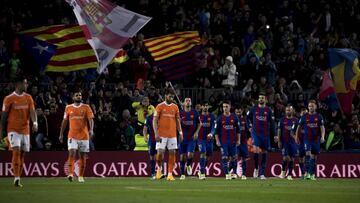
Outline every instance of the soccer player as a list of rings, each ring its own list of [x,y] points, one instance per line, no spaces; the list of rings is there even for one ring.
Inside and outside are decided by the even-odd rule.
[[[230,101],[223,101],[222,106],[223,110],[223,114],[218,117],[216,121],[215,126],[211,133],[208,135],[212,137],[215,134],[216,145],[221,148],[221,154],[223,167],[223,171],[225,174],[227,180],[233,179],[229,173],[229,159],[231,167],[234,171],[237,171],[237,148],[240,144],[240,125],[238,117],[234,114],[230,112],[231,106]]]
[[[165,101],[157,105],[156,110],[154,114],[153,125],[156,143],[157,156],[156,157],[158,168],[156,174],[156,179],[160,179],[162,175],[161,173],[162,167],[162,163],[164,155],[166,148],[169,152],[168,171],[167,180],[171,181],[175,180],[172,174],[174,167],[176,159],[177,140],[176,131],[177,130],[179,134],[179,141],[181,142],[183,139],[183,135],[181,127],[180,119],[179,110],[177,105],[173,103],[174,96],[174,92],[168,88],[165,93]]]
[[[238,156],[240,156],[242,161],[242,174],[241,178],[242,180],[246,180],[247,179],[246,174],[246,167],[247,169],[246,161],[248,158],[249,157],[248,152],[248,148],[247,141],[249,130],[249,123],[247,119],[246,118],[245,108],[239,106],[235,108],[235,113],[239,120],[241,128],[240,131],[240,135],[241,139],[240,144],[237,149],[238,151]],[[234,171],[235,173],[237,172],[235,171]]]
[[[155,171],[156,163],[156,143],[155,136],[153,128],[153,114],[152,114],[148,116],[147,117],[144,124],[143,131],[144,139],[148,144],[148,149],[150,164],[151,179],[154,180],[156,179],[156,169]],[[165,177],[163,176],[163,174],[161,178]]]
[[[322,115],[318,114],[316,111],[317,106],[315,100],[310,100],[308,104],[308,110],[309,112],[302,116],[299,121],[299,124],[296,130],[296,136],[298,136],[302,127],[304,127],[304,148],[306,152],[305,162],[307,173],[306,179],[316,180],[315,174],[316,170],[316,159],[320,151],[320,143],[324,142],[325,135],[325,131],[324,122]]]
[[[304,133],[305,135],[304,127],[302,127],[299,133],[301,134],[299,135],[298,136],[298,140],[296,140],[298,144],[299,160],[298,159],[301,172],[301,179],[305,179],[305,173],[306,173],[304,165],[305,161],[305,155],[304,140]],[[301,117],[307,113],[308,112],[306,108],[307,107],[305,107],[301,109],[300,116]]]
[[[198,142],[198,146],[200,154],[200,170],[198,174],[200,180],[204,180],[206,177],[205,172],[206,166],[210,159],[213,153],[213,139],[210,137],[208,135],[214,127],[215,121],[215,116],[211,113],[209,111],[209,107],[207,102],[206,102],[201,105],[201,109],[202,111],[200,116],[200,120],[202,124],[199,133]]]
[[[288,174],[287,179],[289,180],[293,180],[292,177],[292,173],[294,166],[294,158],[297,153],[297,145],[295,139],[295,134],[294,132],[298,123],[298,119],[293,115],[294,111],[293,107],[289,105],[285,109],[285,116],[280,119],[278,125],[277,136],[275,136],[275,142],[278,142],[279,146],[282,150],[282,154],[283,158],[282,163],[282,171],[280,177],[281,178],[285,178],[286,174],[286,167],[288,164]]]
[[[200,129],[201,125],[199,113],[190,107],[192,106],[191,98],[185,98],[183,104],[185,109],[180,113],[181,125],[183,132],[184,138],[180,145],[179,149],[180,157],[180,171],[181,175],[180,180],[185,180],[185,161],[186,163],[187,175],[192,175],[192,164],[193,156],[195,149],[196,140],[198,139],[198,133]]]
[[[93,134],[94,121],[93,120],[94,116],[92,111],[89,105],[82,103],[82,96],[81,91],[75,91],[72,98],[74,103],[66,106],[63,119],[60,130],[59,142],[63,143],[63,138],[64,130],[69,122],[69,129],[67,142],[68,146],[68,175],[67,177],[70,182],[72,182],[74,177],[74,165],[77,152],[79,151],[79,173],[78,182],[84,182],[84,175],[86,164],[86,155],[89,151],[89,140],[92,138]]]
[[[35,111],[34,102],[30,94],[25,93],[27,89],[28,85],[27,80],[20,77],[15,80],[15,91],[4,98],[2,110],[1,122],[0,129],[0,140],[2,140],[3,135],[3,129],[7,126],[7,135],[10,146],[9,146],[12,151],[12,168],[14,176],[14,185],[17,187],[22,187],[22,184],[20,182],[20,178],[23,169],[25,152],[30,152],[30,135],[29,118],[32,122],[32,129],[35,133],[38,128],[37,116]]]
[[[266,179],[265,174],[266,165],[267,159],[267,154],[270,149],[270,137],[275,135],[275,125],[273,116],[273,112],[266,104],[266,96],[260,92],[258,100],[258,105],[251,108],[247,116],[250,123],[250,129],[253,142],[254,155],[254,159],[255,169],[254,167],[253,178],[257,178],[259,174],[259,154],[262,155],[260,175],[260,179],[264,180]]]

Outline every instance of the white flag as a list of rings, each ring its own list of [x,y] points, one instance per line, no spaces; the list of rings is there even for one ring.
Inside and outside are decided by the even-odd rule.
[[[85,34],[87,40],[95,52],[98,62],[98,72],[101,73],[125,44],[129,38],[133,37],[143,26],[151,20],[151,18],[146,16],[141,15],[118,6],[106,0],[66,0],[72,7],[80,26]]]

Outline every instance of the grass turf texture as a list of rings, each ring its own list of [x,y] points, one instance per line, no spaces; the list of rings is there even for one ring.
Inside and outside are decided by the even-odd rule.
[[[0,201],[6,203],[15,203],[19,202],[23,203],[42,202],[52,203],[63,202],[98,202],[102,203],[117,202],[154,202],[158,203],[197,202],[215,203],[236,202],[256,202],[277,203],[284,202],[288,203],[293,202],[314,202],[318,203],[325,202],[327,203],[336,202],[354,203],[359,201],[360,197],[360,179],[319,179],[315,181],[297,179],[290,181],[283,179],[270,178],[264,181],[250,178],[244,181],[239,179],[230,181],[223,178],[208,178],[204,181],[199,180],[194,177],[181,181],[177,177],[175,181],[170,182],[163,179],[157,181],[146,178],[87,178],[85,183],[70,182],[65,178],[23,178],[21,183],[25,186],[21,188],[13,187],[13,178],[0,178]]]

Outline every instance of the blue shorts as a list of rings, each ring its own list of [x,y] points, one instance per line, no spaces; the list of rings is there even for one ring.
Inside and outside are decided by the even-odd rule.
[[[240,144],[237,148],[239,157],[246,158],[250,157],[249,156],[248,151],[248,145],[246,144]]]
[[[157,154],[156,146],[156,142],[153,142],[149,141],[148,144],[148,151],[150,156],[155,156],[153,155]]]
[[[283,143],[282,150],[282,154],[284,157],[288,156],[293,157],[297,155],[298,153],[298,145],[294,143]]]
[[[228,157],[228,156],[232,157],[236,155],[237,155],[237,148],[236,144],[221,144],[221,148],[220,146],[222,156],[224,157],[224,156]]]
[[[316,155],[320,153],[320,141],[312,141],[304,140],[304,148],[305,152],[309,152],[310,150],[311,154],[312,154]]]
[[[213,153],[213,142],[212,140],[208,141],[203,140],[199,140],[198,143],[199,152],[202,154],[206,153],[206,156],[211,156]]]
[[[271,151],[270,150],[270,136],[257,136],[259,135],[252,134],[253,147],[254,146],[261,148],[263,150]]]
[[[180,142],[179,149],[179,153],[181,154],[190,153],[188,152],[193,153],[194,153],[195,149],[195,141],[189,141],[186,143],[182,142],[181,144]]]

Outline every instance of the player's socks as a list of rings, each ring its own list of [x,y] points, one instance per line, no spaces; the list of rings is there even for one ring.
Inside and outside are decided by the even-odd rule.
[[[150,160],[150,167],[151,175],[154,176],[155,174],[155,164],[156,166],[155,160]]]
[[[187,173],[188,175],[192,175],[192,163],[193,159],[192,158],[188,158],[187,161],[186,166],[187,164]]]
[[[204,174],[205,172],[205,168],[206,158],[200,158],[200,168],[201,174]]]
[[[174,168],[176,156],[175,154],[169,154],[169,158],[168,169],[168,173],[172,174]]]
[[[304,163],[303,162],[299,162],[300,170],[301,170],[301,174],[304,175],[305,173],[304,167]]]
[[[224,173],[227,174],[229,173],[229,168],[228,159],[224,158],[222,159],[223,169]]]
[[[306,155],[305,158],[305,167],[308,174],[310,173],[310,156]]]
[[[185,161],[182,161],[181,159],[180,164],[180,173],[181,175],[185,175]]]
[[[288,160],[282,160],[282,171],[286,171],[287,161]]]
[[[23,175],[22,174],[24,162],[25,153],[23,152],[21,153],[20,154],[20,163],[19,172],[19,176]]]
[[[75,162],[74,158],[69,156],[68,159],[68,174],[69,176],[73,176],[74,172],[74,162]]]
[[[265,174],[265,170],[267,161],[267,153],[262,153],[261,167],[260,174],[260,175],[264,175]]]
[[[20,163],[21,165],[20,154],[21,152],[18,150],[13,150],[12,155],[12,165],[13,169],[14,177],[19,177],[20,175]]]
[[[257,171],[258,170],[258,166],[259,154],[258,153],[254,153],[254,165],[255,163],[254,167]]]
[[[247,167],[245,158],[243,158],[242,161],[242,175],[245,176],[246,176],[246,171]]]
[[[310,175],[314,175],[315,167],[315,159],[310,159],[310,172],[309,170]]]
[[[292,160],[289,162],[288,169],[288,176],[292,176],[293,166],[294,168],[294,162]]]
[[[86,157],[80,157],[79,162],[79,177],[84,177],[85,170],[86,166]]]
[[[235,174],[236,176],[237,172],[237,160],[238,159],[234,160],[234,159],[230,161],[232,162],[230,162],[232,170],[233,170],[233,174]]]

